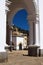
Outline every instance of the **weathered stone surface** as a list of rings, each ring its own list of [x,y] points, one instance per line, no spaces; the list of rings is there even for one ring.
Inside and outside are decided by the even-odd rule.
[[[0,52],[0,63],[3,62],[7,61],[8,59],[8,57],[7,52]]]
[[[8,52],[8,62],[2,63],[0,63],[0,65],[43,65],[43,57],[34,57],[26,56],[28,53],[28,51],[14,51],[12,52]],[[24,53],[24,57],[23,55]]]
[[[38,55],[37,51],[40,46],[34,45],[29,45],[28,48],[28,55],[31,56],[37,56]]]

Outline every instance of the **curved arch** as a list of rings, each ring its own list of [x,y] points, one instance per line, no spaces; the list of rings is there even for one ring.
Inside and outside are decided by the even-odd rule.
[[[12,21],[12,25],[13,24],[18,27],[25,30],[29,30],[30,26],[29,26],[27,18],[28,14],[26,10],[24,9],[20,9],[20,11],[19,9],[13,17]]]
[[[16,14],[17,11],[19,11],[20,9],[26,9],[27,12],[28,12],[29,16],[27,17],[29,21],[28,21],[30,26],[30,43],[33,44],[33,22],[36,22],[36,11],[35,11],[36,9],[35,8],[33,0],[20,0],[20,2],[15,3],[17,0],[15,0],[15,2],[13,2],[14,0],[12,0],[13,3],[10,5],[10,9],[11,11],[8,13],[8,24],[11,25],[13,17]],[[12,7],[12,5],[14,6]],[[21,2],[21,1],[23,1]],[[19,4],[19,3],[21,3]],[[12,7],[12,8],[11,7]],[[13,9],[12,9],[13,8]]]
[[[16,8],[13,13],[11,18],[13,19],[13,18],[17,12],[23,9],[26,9],[24,8]],[[12,23],[12,20],[11,21]]]
[[[10,8],[11,11],[10,12],[8,12],[8,23],[11,24],[12,21],[12,19],[16,12],[19,11],[20,9],[26,9],[27,12],[28,12],[29,15],[29,17],[28,17],[29,19],[33,17],[33,19],[35,19],[35,14],[37,13],[35,12],[35,6],[34,6],[34,2],[32,2],[33,0],[29,0],[29,1],[26,0],[24,1],[22,0],[22,2],[20,2],[21,4],[19,4],[19,2],[16,5],[13,4],[13,0],[12,0],[12,4],[9,6],[12,7],[13,9]],[[12,7],[12,5],[14,6]],[[16,2],[16,1],[15,2]],[[16,7],[15,7],[16,6]]]
[[[12,11],[10,15],[8,13],[8,24],[12,25],[10,24],[12,24],[12,20],[16,13],[21,10],[24,9],[28,12],[27,8],[22,7],[18,7],[13,10]]]

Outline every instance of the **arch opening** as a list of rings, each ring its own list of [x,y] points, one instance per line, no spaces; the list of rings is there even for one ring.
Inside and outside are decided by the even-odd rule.
[[[15,15],[13,17],[12,24],[13,28],[17,29],[16,30],[16,32],[15,34],[14,31],[13,32],[14,37],[13,35],[12,40],[13,42],[14,40],[15,35],[16,33],[17,34],[15,44],[16,48],[15,46],[16,49],[20,49],[20,46],[18,46],[21,41],[22,47],[22,49],[25,49],[27,47],[28,43],[27,44],[27,39],[25,41],[25,36],[27,38],[29,34],[29,32],[30,28],[29,23],[27,19],[28,15],[27,11],[24,9],[20,9],[22,10],[17,11]]]
[[[29,23],[27,19],[28,14],[26,10],[24,9],[20,9],[22,10],[17,11],[15,15],[13,16],[12,25],[14,25],[24,30],[30,31],[29,30],[30,28]]]
[[[33,33],[33,23],[27,19],[28,18],[28,16],[31,12],[28,10],[28,8],[24,7],[21,6],[21,7],[17,7],[17,8],[15,8],[15,10],[14,9],[13,10],[11,10],[11,12],[10,12],[11,14],[9,15],[8,21],[10,25],[12,25],[10,28],[10,31],[13,31],[12,33],[12,40],[9,41],[12,41],[14,43],[14,46],[15,46],[14,50],[16,48],[16,44],[14,42],[16,41],[14,41],[14,37],[13,34],[15,34],[16,38],[19,33],[19,37],[21,37],[20,35],[22,35],[22,38],[23,36],[22,33],[26,33],[28,36],[30,31],[30,38],[27,36],[28,37],[28,40],[29,40],[27,44],[29,43],[29,44],[33,44],[34,39],[33,39],[34,38],[33,35],[35,34]],[[30,18],[32,21],[33,19],[31,19],[31,17]],[[12,26],[13,26],[13,29],[12,29]],[[16,31],[16,33],[13,32]],[[20,31],[18,32],[18,30]],[[29,11],[29,12],[26,11]],[[30,13],[28,14],[28,13]],[[30,30],[30,29],[32,29]],[[29,39],[31,39],[29,40]],[[19,43],[21,42],[21,41]],[[14,8],[14,7],[13,7]],[[10,19],[9,18],[10,18]],[[10,32],[11,33],[11,32]],[[20,33],[21,33],[21,34]],[[10,36],[9,36],[10,37]],[[9,38],[10,39],[10,38]],[[31,41],[30,40],[31,40]],[[29,41],[30,41],[30,42]],[[10,43],[10,42],[9,43]]]

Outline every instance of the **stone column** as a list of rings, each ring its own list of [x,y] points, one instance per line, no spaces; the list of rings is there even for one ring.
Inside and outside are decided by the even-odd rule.
[[[34,5],[36,10],[36,16],[35,27],[35,45],[39,46],[40,44],[40,35],[39,24],[39,0],[33,0]]]
[[[35,44],[33,45],[37,46],[37,54],[39,57],[39,53],[40,43],[40,32],[39,27],[39,23],[40,22],[36,21],[35,26]]]
[[[43,1],[41,0],[39,0],[39,12],[40,24],[40,43],[41,55],[43,55]]]
[[[40,34],[39,27],[39,22],[36,21],[35,26],[35,45],[39,46],[41,44],[39,42],[41,41],[39,40],[40,38],[39,32]]]
[[[10,40],[12,43],[12,30],[10,30]]]
[[[29,33],[29,45],[33,45],[33,25],[32,21],[29,21],[30,28]]]
[[[1,0],[0,3],[0,55],[1,59],[4,59],[7,57],[6,54],[7,56],[5,48],[6,44],[6,18],[5,5],[5,0]],[[4,61],[5,60],[3,60],[3,61]]]
[[[12,51],[12,30],[10,30],[10,51]]]

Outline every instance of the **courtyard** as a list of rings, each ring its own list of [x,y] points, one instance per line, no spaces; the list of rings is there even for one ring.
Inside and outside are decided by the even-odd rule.
[[[34,57],[28,56],[28,51],[26,50],[21,50],[23,51],[20,50],[18,51],[11,51],[13,52],[8,51],[8,61],[2,62],[4,63],[0,63],[0,65],[43,65],[43,57]]]

